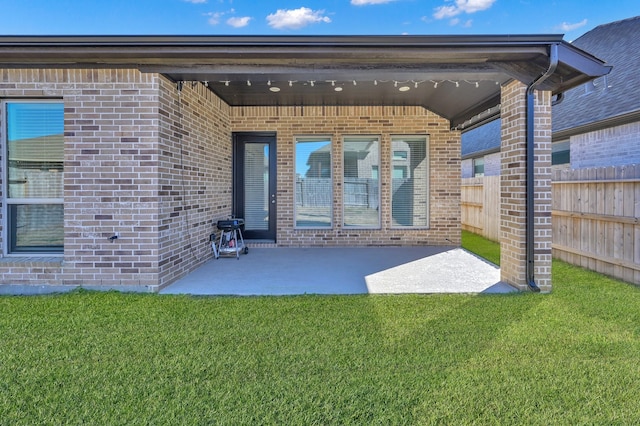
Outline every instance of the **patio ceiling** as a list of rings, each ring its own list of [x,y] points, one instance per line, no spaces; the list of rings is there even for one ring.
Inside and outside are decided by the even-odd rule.
[[[501,36],[306,36],[302,37],[254,36],[0,36],[0,67],[23,68],[116,68],[133,67],[145,72],[161,73],[176,82],[201,82],[231,106],[369,105],[422,106],[450,120],[453,128],[500,103],[500,86],[514,78],[528,84],[544,73],[549,65],[550,46],[558,45],[559,63],[555,73],[542,84],[541,89],[559,93],[610,72],[610,68],[600,60],[562,40],[562,35],[505,35]]]

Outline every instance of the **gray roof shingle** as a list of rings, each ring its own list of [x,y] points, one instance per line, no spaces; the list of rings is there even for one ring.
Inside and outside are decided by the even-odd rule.
[[[552,108],[553,120],[552,129],[554,133],[593,123],[640,110],[640,16],[601,25],[586,33],[573,42],[575,46],[588,52],[613,66],[609,75],[597,79],[566,92],[563,101]],[[500,118],[491,122],[462,134],[462,157],[493,150],[500,149]]]
[[[482,152],[493,151],[499,150],[501,141],[501,119],[497,119],[483,125],[463,133],[461,136],[461,152],[462,158],[471,155]]]
[[[575,40],[572,44],[607,62],[614,67],[609,75],[597,79],[566,92],[563,102],[553,107],[553,132],[565,130],[640,110],[640,41],[640,16],[631,18],[598,26]]]

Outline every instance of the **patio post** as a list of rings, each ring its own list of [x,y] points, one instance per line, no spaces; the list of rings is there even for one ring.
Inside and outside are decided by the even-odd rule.
[[[501,98],[501,207],[500,212],[501,280],[523,290],[528,290],[526,241],[527,237],[526,221],[527,207],[526,184],[527,165],[526,104],[526,85],[516,80],[502,87]],[[532,235],[534,247],[533,262],[533,271],[537,287],[543,292],[551,292],[551,247],[552,239],[551,216],[551,92],[535,91],[534,114],[534,194],[533,198],[534,223]]]

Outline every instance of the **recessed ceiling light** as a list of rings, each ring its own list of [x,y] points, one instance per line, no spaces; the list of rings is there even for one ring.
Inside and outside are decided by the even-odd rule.
[[[271,86],[269,89],[270,91],[275,92],[279,92],[280,90],[280,88],[275,86]]]
[[[340,86],[337,86],[333,89],[337,92],[340,92],[344,89]]]
[[[411,89],[410,88],[409,86],[400,86],[398,90],[402,92],[405,92]]]

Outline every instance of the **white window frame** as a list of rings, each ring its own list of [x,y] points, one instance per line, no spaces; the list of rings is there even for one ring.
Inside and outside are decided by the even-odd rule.
[[[7,104],[25,103],[26,104],[41,103],[64,104],[63,99],[55,99],[23,98],[21,99],[0,99],[0,148],[2,151],[2,195],[1,199],[2,203],[2,245],[3,255],[7,257],[31,257],[35,256],[62,257],[64,254],[64,245],[61,251],[36,251],[10,252],[11,248],[9,239],[11,230],[9,220],[9,206],[16,205],[44,205],[59,204],[64,206],[64,198],[13,198],[9,197],[9,180],[8,137]]]

